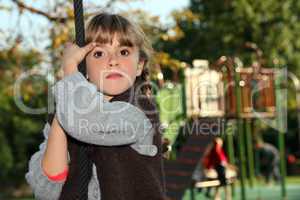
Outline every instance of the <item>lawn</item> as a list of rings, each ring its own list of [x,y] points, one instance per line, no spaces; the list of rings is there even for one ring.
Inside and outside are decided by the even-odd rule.
[[[250,188],[248,185],[246,188],[246,194],[247,200],[280,200],[281,198],[281,189],[280,185],[265,185],[265,184],[261,182],[257,182],[253,188]],[[287,196],[286,200],[299,200],[300,198],[300,176],[294,177],[296,176],[292,177],[287,177],[286,184],[287,182]],[[239,183],[236,184],[235,194],[233,200],[237,200],[241,199]],[[203,200],[208,199],[201,193],[197,193],[195,189],[195,194],[197,194],[195,200]],[[190,192],[191,191],[187,190],[184,197],[184,200],[191,200],[190,196]],[[212,195],[214,191],[212,190]]]

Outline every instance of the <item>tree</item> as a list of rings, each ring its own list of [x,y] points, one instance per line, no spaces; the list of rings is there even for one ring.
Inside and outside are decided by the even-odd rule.
[[[241,56],[242,60],[251,60],[252,56],[249,51],[244,48],[246,42],[250,42],[254,43],[263,50],[266,61],[266,66],[271,66],[275,63],[284,66],[288,66],[290,70],[299,74],[300,56],[300,36],[299,38],[300,25],[299,16],[300,2],[296,0],[288,0],[279,2],[275,0],[262,1],[258,0],[226,0],[222,1],[216,0],[191,0],[188,8],[183,10],[174,12],[173,15],[176,23],[172,29],[179,30],[176,34],[181,36],[175,42],[168,40],[166,42],[162,40],[161,49],[165,49],[173,57],[189,62],[196,58],[204,58],[213,61],[217,58],[223,55],[236,55]]]
[[[0,173],[0,185],[5,187],[18,185],[24,181],[24,175],[26,171],[28,162],[28,156],[32,154],[36,149],[37,142],[40,137],[42,121],[46,115],[39,116],[33,115],[24,112],[16,103],[16,101],[22,102],[28,107],[34,108],[45,107],[47,106],[45,95],[47,90],[47,82],[42,78],[37,76],[33,77],[25,78],[21,85],[19,95],[16,95],[14,88],[16,85],[16,81],[22,73],[35,67],[41,62],[41,54],[33,50],[24,51],[19,48],[19,42],[17,42],[11,47],[6,49],[2,49],[0,53],[0,80],[1,78],[0,87],[0,161],[1,168]]]

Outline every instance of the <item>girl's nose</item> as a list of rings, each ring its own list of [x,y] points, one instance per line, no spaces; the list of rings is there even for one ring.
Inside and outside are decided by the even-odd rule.
[[[111,56],[110,54],[109,61],[109,66],[112,67],[120,65],[119,64],[118,57],[116,55],[112,54]]]

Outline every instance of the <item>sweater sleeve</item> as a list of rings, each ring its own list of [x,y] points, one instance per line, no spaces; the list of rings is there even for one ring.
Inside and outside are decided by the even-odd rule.
[[[27,173],[25,174],[25,178],[28,183],[32,189],[34,194],[35,198],[39,200],[55,200],[59,198],[64,182],[65,181],[53,181],[47,177],[42,168],[41,162],[46,148],[48,138],[48,134],[50,130],[50,126],[47,122],[44,128],[43,132],[45,139],[41,145],[40,143],[39,149],[31,158],[29,162],[29,169]]]
[[[76,72],[63,78],[54,85],[53,90],[56,103],[57,118],[59,122],[69,135],[80,141],[92,144],[107,146],[123,145],[136,143],[141,138],[143,138],[151,131],[152,125],[150,121],[142,111],[136,107],[128,103],[119,101],[110,102],[104,99],[104,95],[100,92],[99,92],[94,84],[88,82],[80,72]]]

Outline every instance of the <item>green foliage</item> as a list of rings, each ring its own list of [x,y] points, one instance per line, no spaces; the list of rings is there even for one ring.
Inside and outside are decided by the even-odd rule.
[[[35,150],[36,151],[41,140],[41,131],[43,123],[44,115],[31,115],[23,111],[16,103],[16,101],[20,101],[29,108],[38,108],[47,106],[46,100],[47,82],[44,80],[31,75],[22,82],[20,89],[20,97],[15,99],[16,95],[13,90],[17,80],[23,72],[33,68],[35,66],[40,62],[40,55],[33,50],[23,51],[16,47],[6,49],[2,49],[0,55],[0,80],[1,78],[0,87],[0,164],[1,168],[0,173],[0,183],[4,183],[8,186],[12,186],[16,184],[24,182],[24,176],[28,166],[28,160]]]
[[[184,61],[190,62],[196,58],[203,58],[213,61],[223,55],[236,55],[241,56],[243,61],[250,61],[252,57],[249,51],[244,48],[245,42],[253,42],[263,50],[267,66],[272,66],[274,62],[278,63],[282,66],[286,65],[291,70],[299,74],[298,66],[300,65],[300,24],[299,17],[300,3],[296,0],[288,0],[284,1],[270,0],[266,1],[256,0],[227,0],[223,1],[215,0],[191,0],[189,7],[185,10],[174,12],[173,16],[176,21],[175,27],[179,27],[184,34],[184,37],[182,37],[175,42],[171,41],[160,41],[165,44],[160,47],[164,49],[174,57]],[[195,17],[187,17],[192,15],[191,11]]]

